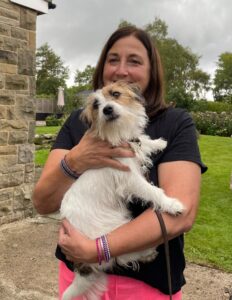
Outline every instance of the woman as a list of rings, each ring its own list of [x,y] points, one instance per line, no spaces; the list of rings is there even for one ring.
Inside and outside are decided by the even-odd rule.
[[[174,300],[181,299],[181,287],[186,283],[183,274],[185,263],[183,251],[183,233],[190,230],[194,222],[197,212],[200,188],[201,173],[207,168],[202,164],[197,144],[195,128],[191,118],[184,110],[167,107],[163,97],[163,88],[162,67],[158,53],[148,34],[142,30],[130,26],[116,30],[111,36],[104,47],[97,65],[93,80],[94,89],[98,89],[112,82],[123,80],[129,83],[136,83],[141,89],[146,100],[146,110],[149,117],[149,124],[145,132],[153,138],[162,137],[168,141],[168,147],[154,159],[154,165],[150,173],[150,178],[154,183],[164,189],[167,195],[177,198],[182,202],[186,209],[182,215],[176,217],[166,214],[162,214],[167,230],[169,241],[172,276],[172,291]],[[145,299],[169,299],[168,292],[168,285],[163,240],[159,222],[152,209],[141,207],[138,199],[129,207],[135,219],[115,230],[107,235],[111,256],[115,257],[122,254],[157,245],[159,254],[153,262],[140,265],[139,272],[131,269],[116,268],[113,275],[109,275],[109,289],[101,299]],[[72,113],[60,132],[49,156],[40,179],[35,187],[33,201],[38,212],[44,214],[53,212],[59,209],[62,197],[74,180],[64,174],[60,167],[60,162],[66,154],[66,162],[69,168],[79,174],[90,168],[110,167],[129,172],[128,168],[113,158],[116,157],[130,157],[134,154],[126,143],[117,148],[113,148],[105,142],[100,141],[85,133],[86,129],[79,119],[80,111]],[[73,279],[73,274],[67,267],[71,267],[70,262],[98,262],[97,251],[95,241],[89,239],[82,235],[64,219],[59,234],[59,247],[57,253],[57,257],[64,261],[60,263],[60,296]]]

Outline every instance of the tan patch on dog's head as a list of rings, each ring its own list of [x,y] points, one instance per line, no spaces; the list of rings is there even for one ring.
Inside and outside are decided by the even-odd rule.
[[[116,82],[106,86],[102,89],[102,93],[106,99],[112,100],[124,105],[128,106],[133,105],[133,106],[139,103],[141,106],[141,104],[145,105],[145,101],[138,86],[134,84],[128,84],[122,81],[117,81],[119,82]]]
[[[100,98],[103,97],[105,101],[114,101],[123,106],[132,107],[135,109],[142,105],[144,105],[145,101],[138,86],[133,84],[129,84],[119,81],[108,85],[104,87],[100,90],[93,93],[87,98],[86,106],[81,115],[81,118],[93,131],[98,118],[98,107],[100,102]]]

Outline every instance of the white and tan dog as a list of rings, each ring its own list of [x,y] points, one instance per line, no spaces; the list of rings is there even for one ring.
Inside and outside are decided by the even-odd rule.
[[[83,112],[83,116],[91,125],[90,131],[96,136],[103,140],[106,140],[114,146],[118,146],[123,142],[128,142],[136,153],[135,157],[131,158],[116,158],[121,162],[129,166],[130,170],[128,173],[111,168],[104,168],[88,170],[83,173],[75,182],[66,193],[61,204],[61,217],[67,219],[82,233],[91,239],[95,239],[110,232],[126,223],[130,222],[131,216],[126,206],[133,197],[139,198],[146,203],[150,203],[154,210],[158,209],[163,212],[167,212],[174,215],[183,212],[183,205],[177,200],[166,196],[163,190],[150,184],[144,177],[144,167],[151,167],[152,163],[150,157],[152,153],[156,153],[163,150],[167,143],[163,139],[151,140],[150,137],[144,134],[144,129],[147,123],[147,118],[143,104],[143,99],[136,89],[121,82],[117,83],[113,83],[91,94],[87,102],[86,107]],[[85,294],[85,299],[100,299],[101,294],[107,289],[107,276],[103,271],[110,268],[116,260],[112,257],[108,263],[104,262],[100,265],[98,263],[92,264],[80,264],[83,266],[79,270],[75,271],[75,278],[72,284],[65,292],[63,296],[63,300],[71,300],[72,298],[81,294]],[[155,249],[148,249],[141,251],[122,255],[117,258],[117,264],[128,266],[128,262],[133,262],[141,260],[145,261],[155,257]],[[92,271],[84,272],[85,266]]]

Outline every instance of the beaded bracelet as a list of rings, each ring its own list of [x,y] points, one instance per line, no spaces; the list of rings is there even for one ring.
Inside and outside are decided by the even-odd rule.
[[[63,159],[62,159],[60,163],[60,167],[64,174],[69,177],[76,180],[77,178],[78,180],[79,175],[74,171],[71,170],[67,163],[65,159],[66,158],[66,154]]]
[[[96,243],[98,259],[99,265],[101,265],[103,259],[105,260],[103,261],[109,262],[109,261],[111,257],[110,251],[107,239],[105,235],[102,236],[96,239]]]
[[[100,237],[102,243],[103,251],[106,263],[107,261],[108,263],[111,257],[110,251],[108,243],[106,236],[107,235],[104,235]]]
[[[100,238],[97,238],[96,240],[96,244],[98,259],[99,265],[101,265],[103,259],[102,254],[102,249],[99,247],[100,245],[99,246]]]

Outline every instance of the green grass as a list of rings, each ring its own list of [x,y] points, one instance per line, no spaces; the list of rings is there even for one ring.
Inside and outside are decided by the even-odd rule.
[[[60,131],[60,126],[37,126],[35,130],[35,133],[38,134],[54,134],[58,133],[59,129]]]
[[[44,166],[45,163],[47,159],[48,155],[50,151],[50,149],[39,149],[41,150],[36,150],[35,155],[35,165],[38,166]]]
[[[201,200],[197,218],[193,228],[186,236],[185,251],[187,260],[193,262],[218,268],[232,273],[232,192],[229,187],[232,168],[232,138],[213,136],[200,136],[199,143],[203,162],[207,165],[209,169],[202,177]],[[49,148],[44,150],[37,150],[35,161],[37,165],[44,165],[49,152]]]
[[[186,235],[185,252],[188,261],[211,266],[230,272],[232,272],[232,254],[231,256],[232,247],[232,192],[229,187],[232,168],[232,139],[223,137],[213,136],[201,136],[199,142],[202,158],[209,169],[202,177],[201,200],[197,218],[193,229]]]
[[[40,149],[42,150],[37,150],[35,154],[35,164],[38,166],[44,166],[46,160],[50,151],[50,149]],[[57,134],[61,127],[62,126],[36,126],[35,133],[38,134]]]

